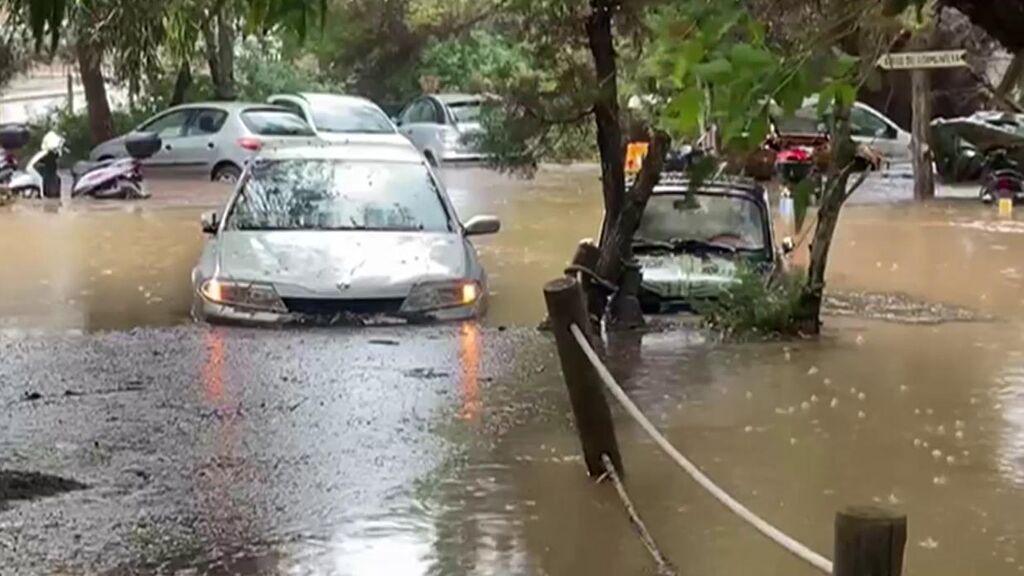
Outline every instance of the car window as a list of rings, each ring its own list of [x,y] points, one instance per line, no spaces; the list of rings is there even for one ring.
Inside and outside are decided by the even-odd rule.
[[[433,123],[435,113],[433,105],[429,100],[423,99],[412,105],[406,114],[404,122],[409,123]]]
[[[278,110],[249,110],[241,114],[241,119],[248,129],[257,135],[270,136],[315,136],[312,128],[301,118],[290,111]]]
[[[689,241],[722,243],[743,250],[764,250],[767,244],[765,213],[753,200],[731,195],[696,194],[689,198],[684,195],[662,195],[653,195],[645,210],[637,234],[637,238],[662,243],[681,243]]]
[[[301,105],[290,100],[281,99],[272,101],[275,106],[279,106],[288,110],[296,115],[300,118],[308,122],[309,120],[306,115],[305,111]]]
[[[421,164],[404,164],[383,162],[320,160],[280,160],[257,162],[242,187],[225,225],[231,230],[350,230],[451,232],[450,220],[437,186],[426,167]]]
[[[156,118],[140,127],[140,131],[147,132],[153,132],[159,135],[163,139],[177,138],[182,136],[187,121],[193,110],[179,110],[181,111],[172,112]]]
[[[450,103],[448,107],[456,123],[471,123],[480,121],[481,111],[482,105],[480,101],[463,101],[459,102]]]
[[[312,112],[315,125],[318,131],[332,133],[390,134],[395,132],[394,126],[384,113],[372,106],[362,105],[344,105],[342,106],[318,106],[313,108]]]
[[[196,111],[186,128],[185,136],[206,136],[218,133],[222,128],[228,116],[225,111],[216,109],[204,109]]]
[[[888,138],[889,126],[883,120],[873,113],[865,109],[859,107],[855,107],[851,110],[850,117],[851,135],[856,137],[875,138]]]

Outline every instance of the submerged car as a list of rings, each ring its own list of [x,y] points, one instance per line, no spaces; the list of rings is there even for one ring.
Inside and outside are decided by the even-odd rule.
[[[268,103],[289,109],[306,121],[321,139],[333,143],[389,144],[411,146],[411,142],[399,132],[396,126],[380,107],[371,101],[361,97],[330,94],[301,93],[273,95],[268,99]]]
[[[304,145],[316,140],[315,132],[302,118],[286,109],[264,104],[229,102],[208,102],[183,105],[171,108],[147,120],[131,133],[100,144],[91,151],[89,159],[92,163],[130,157],[126,144],[133,134],[154,133],[163,141],[161,149],[142,162],[148,177],[191,177],[233,184],[237,181],[249,160],[264,146],[278,146],[288,144]]]
[[[380,145],[325,145],[264,151],[246,171],[221,218],[215,212],[204,216],[203,231],[211,236],[193,273],[195,295],[193,313],[197,319],[225,323],[266,324],[301,322],[362,324],[373,321],[441,321],[479,318],[487,308],[487,281],[470,238],[499,231],[500,223],[495,217],[480,216],[461,224],[442,185],[420,153],[408,147]]]
[[[424,155],[434,166],[464,162],[478,162],[486,159],[479,145],[479,139],[483,132],[480,122],[483,108],[487,101],[484,96],[463,94],[440,94],[424,96],[413,102],[399,115],[397,122],[400,130]]]
[[[664,179],[653,191],[633,241],[633,251],[642,269],[641,304],[646,313],[654,313],[689,307],[694,300],[715,300],[736,281],[739,268],[744,266],[765,276],[766,280],[781,270],[784,250],[776,248],[767,194],[763,187],[742,182],[717,181],[704,183],[691,192],[689,183],[681,179]]]

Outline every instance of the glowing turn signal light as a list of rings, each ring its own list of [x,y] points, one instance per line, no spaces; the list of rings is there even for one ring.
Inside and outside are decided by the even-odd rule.
[[[471,304],[476,301],[479,295],[478,292],[478,286],[474,283],[467,283],[462,286],[461,300],[463,305]]]

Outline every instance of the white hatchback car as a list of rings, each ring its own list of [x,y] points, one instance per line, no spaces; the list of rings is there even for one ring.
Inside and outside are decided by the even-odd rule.
[[[347,143],[388,144],[413,147],[412,143],[399,130],[383,110],[370,100],[361,97],[344,95],[308,93],[274,95],[267,99],[269,103],[290,110],[305,120],[322,140],[332,143]]]
[[[409,147],[385,145],[327,145],[264,151],[246,170],[221,219],[215,212],[203,217],[203,231],[211,236],[193,273],[195,318],[203,320],[247,324],[269,324],[312,321],[318,323],[358,323],[398,320],[413,321],[473,319],[486,312],[487,278],[470,237],[498,232],[501,223],[494,217],[482,216],[460,223],[443,187],[421,154]]]

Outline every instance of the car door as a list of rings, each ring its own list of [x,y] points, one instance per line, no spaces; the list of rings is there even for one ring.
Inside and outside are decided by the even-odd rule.
[[[228,111],[215,107],[195,108],[185,127],[183,136],[175,141],[173,149],[175,160],[172,170],[178,176],[193,178],[209,179],[219,156],[219,147],[223,144],[219,142],[218,136],[224,127],[228,118]]]
[[[140,126],[136,131],[157,133],[160,137],[162,142],[161,149],[150,158],[142,160],[148,176],[165,177],[174,175],[176,166],[179,162],[179,143],[185,135],[185,128],[193,113],[193,109],[178,109],[166,112],[154,118]]]
[[[400,118],[400,130],[420,151],[426,151],[430,144],[433,134],[438,126],[435,119],[436,113],[431,98],[421,98],[408,107]]]

